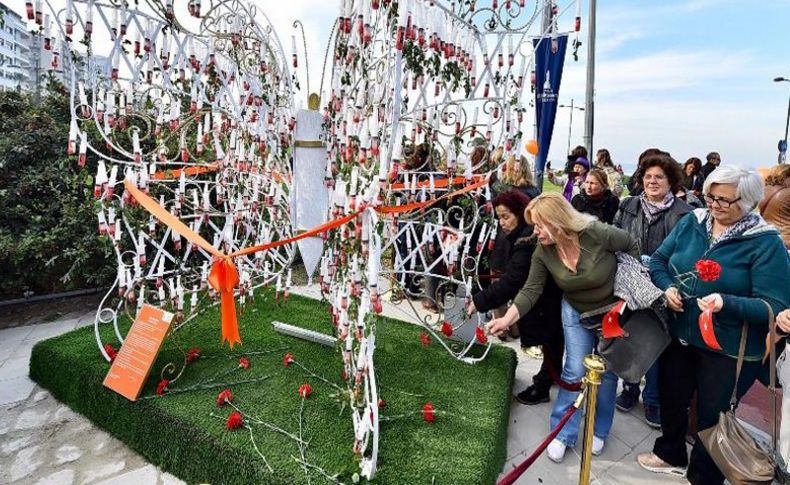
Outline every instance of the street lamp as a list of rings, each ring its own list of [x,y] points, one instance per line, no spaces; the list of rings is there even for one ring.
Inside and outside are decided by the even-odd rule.
[[[573,118],[573,111],[576,110],[583,111],[586,109],[578,106],[574,106],[574,101],[572,97],[570,105],[566,105],[562,104],[558,105],[559,108],[570,108],[570,117],[568,135],[568,146],[566,154],[570,154],[571,137]]]
[[[786,162],[786,157],[788,138],[788,128],[790,128],[790,97],[788,103],[788,108],[786,124],[784,139],[779,141],[779,158],[778,163],[782,164]],[[775,82],[789,82],[790,84],[790,79],[783,77],[777,77],[772,80]]]

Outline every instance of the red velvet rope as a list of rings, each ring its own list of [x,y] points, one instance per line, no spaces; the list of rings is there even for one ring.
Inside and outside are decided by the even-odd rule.
[[[498,480],[497,485],[511,485],[530,467],[543,452],[546,448],[556,437],[569,420],[578,409],[572,405],[566,412],[558,424],[530,456],[499,481]]]

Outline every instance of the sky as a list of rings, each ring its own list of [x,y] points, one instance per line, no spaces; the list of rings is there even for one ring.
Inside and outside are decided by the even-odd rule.
[[[778,141],[783,137],[790,93],[790,83],[774,83],[773,78],[782,76],[790,78],[790,0],[763,0],[757,3],[738,0],[602,0],[598,1],[597,14],[594,149],[608,148],[616,162],[631,170],[640,152],[649,147],[657,147],[670,152],[681,163],[693,155],[703,159],[709,151],[721,152],[723,163],[734,163],[748,167],[769,166],[776,162]],[[291,0],[287,1],[259,0],[255,3],[268,17],[277,30],[286,51],[290,51],[290,36],[297,31],[292,26],[294,20],[301,20],[306,34],[311,90],[316,91],[332,22],[337,15],[339,0]],[[583,105],[585,96],[588,0],[582,0],[583,21],[579,62],[574,62],[569,51],[559,95],[559,104]],[[569,109],[559,108],[549,159],[564,160],[568,145]],[[583,143],[584,112],[574,111],[570,141],[571,146]],[[3,0],[18,12],[24,14],[24,0]],[[567,28],[573,20],[575,8],[571,7],[563,20]],[[186,1],[176,0],[176,9],[185,9]],[[573,0],[558,0],[561,10]],[[300,80],[306,84],[302,60]]]

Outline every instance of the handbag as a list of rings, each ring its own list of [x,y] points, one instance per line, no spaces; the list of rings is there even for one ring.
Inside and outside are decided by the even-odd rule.
[[[628,383],[640,382],[642,378],[656,361],[671,341],[671,337],[653,309],[628,310],[624,305],[619,309],[622,313],[617,322],[622,330],[616,337],[606,338],[607,332],[603,331],[604,337],[600,339],[598,346],[598,353],[606,362],[608,369]]]
[[[748,324],[744,323],[742,331],[736,368],[735,383],[728,410],[721,413],[717,424],[698,433],[701,442],[721,472],[732,485],[770,484],[776,479],[781,483],[788,483],[783,461],[776,450],[777,423],[776,414],[776,357],[774,345],[769,345],[770,363],[770,382],[769,389],[771,398],[772,432],[771,449],[767,449],[755,440],[735,417],[734,410],[737,403],[737,385],[744,358],[748,328]],[[774,314],[769,304],[763,301],[768,309],[770,334],[773,342],[776,332]]]

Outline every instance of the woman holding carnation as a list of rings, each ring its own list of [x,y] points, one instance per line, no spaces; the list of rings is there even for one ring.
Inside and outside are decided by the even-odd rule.
[[[530,201],[529,197],[516,188],[496,196],[493,203],[503,237],[496,242],[502,265],[502,275],[487,288],[473,295],[468,307],[469,313],[484,312],[503,307],[513,299],[525,282],[530,271],[531,260],[535,245],[532,235],[533,229],[524,219],[523,214]],[[562,296],[561,292],[552,279],[548,278],[545,289],[535,307],[517,322],[522,347],[543,346],[543,363],[540,370],[533,378],[533,384],[515,397],[520,403],[531,405],[549,401],[549,391],[552,384],[551,371],[557,372],[562,367],[563,345],[562,327],[560,323],[560,304]]]
[[[639,256],[636,241],[625,231],[596,220],[592,216],[576,211],[562,195],[555,193],[544,193],[529,204],[525,212],[526,220],[533,225],[539,243],[534,252],[527,281],[516,296],[513,304],[504,316],[489,322],[488,329],[495,335],[501,334],[522,315],[526,315],[535,305],[542,293],[547,280],[550,275],[564,293],[562,304],[562,320],[566,355],[560,379],[567,383],[579,383],[585,375],[584,357],[594,351],[597,338],[596,328],[601,326],[602,316],[583,318],[581,314],[598,310],[616,302],[613,280],[617,267],[616,252],[626,252],[635,257]],[[592,454],[601,454],[612,424],[615,406],[617,377],[609,370],[603,376],[598,394],[594,435],[592,441]],[[577,439],[581,417],[577,413],[566,424],[547,448],[548,457],[555,462],[561,462],[568,447],[573,447]],[[563,386],[560,390],[550,418],[550,428],[554,428],[577,398],[579,389]]]
[[[766,302],[777,313],[790,305],[790,292],[786,283],[790,260],[777,230],[753,212],[763,195],[764,187],[759,174],[731,166],[723,166],[713,171],[704,182],[703,190],[707,209],[697,209],[682,219],[653,255],[650,262],[651,278],[665,293],[668,308],[673,312],[671,327],[672,341],[659,360],[659,396],[662,414],[662,435],[654,443],[653,451],[638,455],[638,463],[648,471],[680,475],[687,465],[686,477],[693,485],[714,485],[723,483],[725,479],[698,438],[695,442],[689,459],[686,448],[688,409],[693,392],[697,392],[696,407],[698,429],[704,430],[717,424],[720,412],[726,411],[736,382],[736,366],[742,332],[746,337],[744,359],[737,384],[737,398],[746,393],[761,371],[769,320]],[[700,317],[704,310],[712,311],[712,325],[706,325],[707,319]]]

